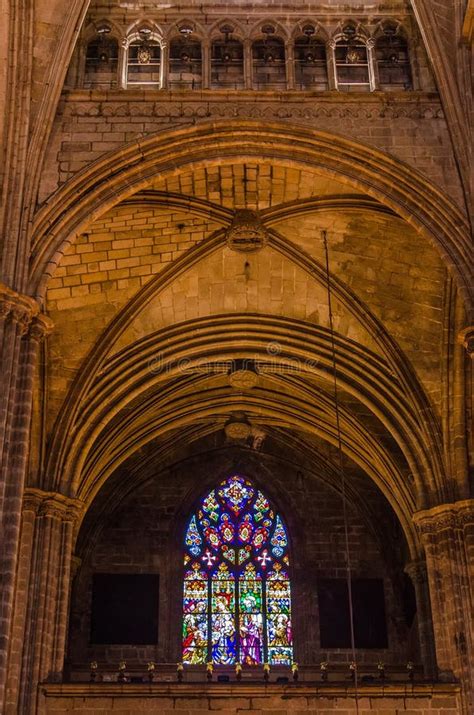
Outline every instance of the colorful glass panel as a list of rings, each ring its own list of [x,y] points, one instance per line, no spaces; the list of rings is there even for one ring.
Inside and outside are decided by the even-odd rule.
[[[225,542],[230,542],[234,539],[235,530],[233,522],[228,514],[225,513],[221,516],[220,531],[222,537]]]
[[[287,531],[280,517],[275,513],[266,497],[248,479],[234,474],[222,482],[206,496],[189,522],[185,539],[185,566],[183,612],[183,662],[199,664],[211,659],[214,664],[232,664],[237,662],[253,665],[265,662],[286,665],[292,662],[291,607],[290,581],[286,570],[289,564]]]
[[[253,564],[248,564],[239,579],[239,607],[240,663],[250,665],[255,665],[263,662],[264,650],[262,600],[262,580],[260,575],[256,570]]]
[[[199,563],[193,563],[191,568],[185,573],[183,601],[183,662],[189,664],[198,664],[205,663],[207,659],[208,633],[208,583],[207,574],[200,567]]]
[[[201,546],[203,541],[198,531],[196,523],[196,517],[193,517],[189,525],[186,537],[186,545],[193,556],[198,556],[201,552]]]
[[[283,555],[288,543],[285,529],[283,525],[279,516],[276,516],[276,525],[271,539],[272,551],[273,555],[277,558],[279,558]]]
[[[235,580],[225,564],[221,564],[212,578],[212,596],[211,600],[212,612],[211,622],[212,626],[211,638],[212,642],[212,661],[217,664],[235,664],[236,653],[235,610]]]
[[[268,574],[266,585],[267,631],[268,655],[268,662],[275,665],[279,664],[283,665],[290,664],[292,660],[292,639],[290,583],[286,572],[281,568],[280,564],[276,564],[274,570]]]
[[[255,494],[254,490],[249,482],[240,477],[233,477],[230,479],[225,481],[219,489],[218,492],[219,496],[230,510],[231,509],[237,516],[252,498]]]

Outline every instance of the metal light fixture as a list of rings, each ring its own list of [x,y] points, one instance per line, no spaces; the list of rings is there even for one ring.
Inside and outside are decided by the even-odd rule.
[[[137,55],[138,63],[142,65],[150,64],[152,56],[151,49],[149,45],[149,40],[152,33],[151,29],[147,27],[144,27],[139,30],[139,34],[142,42],[138,49]]]
[[[107,39],[107,35],[111,32],[111,27],[104,23],[97,28],[97,32],[99,36],[98,57],[100,63],[107,64],[110,58],[109,53],[109,43]]]
[[[312,63],[316,60],[316,56],[314,50],[313,44],[311,39],[315,33],[315,29],[313,25],[308,24],[303,27],[303,32],[307,39],[309,48],[304,52],[304,61],[309,64]]]
[[[188,64],[191,60],[191,54],[189,46],[189,39],[192,34],[194,30],[194,26],[190,24],[183,24],[179,26],[179,31],[183,38],[183,47],[180,56],[181,61]]]
[[[399,54],[394,45],[394,40],[397,30],[397,28],[392,25],[387,25],[384,29],[384,34],[388,39],[388,47],[385,54],[385,60],[388,64],[393,65],[397,65],[399,61]]]
[[[263,59],[266,64],[270,64],[274,62],[276,58],[275,52],[269,44],[269,36],[275,33],[275,28],[271,25],[265,25],[261,28],[261,32],[266,36],[264,42],[264,52]]]
[[[359,53],[353,44],[354,40],[356,36],[356,29],[352,24],[347,24],[343,29],[343,36],[347,43],[347,47],[346,56],[345,60],[347,64],[356,64],[360,62],[360,57]]]
[[[232,54],[230,50],[229,42],[231,34],[234,30],[233,26],[227,24],[220,27],[220,31],[224,34],[224,45],[221,50],[221,58],[223,62],[228,63],[232,60]]]

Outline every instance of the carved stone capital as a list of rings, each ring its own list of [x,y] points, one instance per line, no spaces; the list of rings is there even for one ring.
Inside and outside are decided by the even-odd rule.
[[[458,335],[458,342],[463,346],[470,357],[474,359],[474,326],[469,326],[461,331]]]
[[[427,568],[425,560],[420,559],[420,560],[410,562],[405,565],[404,569],[405,573],[409,576],[413,584],[422,584],[427,582]]]
[[[29,337],[38,342],[40,342],[48,335],[53,331],[54,327],[54,323],[46,314],[41,313],[35,316],[34,316],[29,326],[29,332],[28,330]]]
[[[414,514],[413,519],[421,534],[429,534],[438,533],[447,529],[462,529],[468,524],[474,524],[474,499],[470,499],[448,504],[439,505],[430,509],[420,511]]]
[[[18,324],[21,332],[25,334],[33,317],[37,315],[40,311],[39,304],[34,299],[29,296],[18,293],[4,284],[0,283],[0,319],[4,320],[8,319],[12,320]]]
[[[49,517],[63,521],[76,523],[80,518],[86,507],[86,505],[80,500],[67,497],[59,493],[53,492],[47,492],[39,489],[29,488],[24,491],[22,511],[33,511],[37,517]]]

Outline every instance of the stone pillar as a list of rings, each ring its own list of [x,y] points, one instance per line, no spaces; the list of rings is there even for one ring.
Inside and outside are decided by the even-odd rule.
[[[161,46],[160,71],[160,89],[167,89],[169,82],[169,47],[167,42],[162,41]]]
[[[286,75],[286,84],[287,90],[295,90],[295,71],[294,48],[294,42],[295,41],[291,40],[285,44]]]
[[[28,296],[22,296],[1,284],[0,289],[0,338],[1,358],[0,381],[0,450],[1,454],[0,493],[0,586],[0,712],[3,712],[7,663],[9,655],[19,544],[22,499],[28,462],[33,390],[40,341],[52,329],[51,321],[44,315],[40,314],[38,304]]]
[[[202,89],[209,89],[211,81],[211,49],[209,41],[207,40],[202,42],[201,50],[202,54],[201,59]]]
[[[253,89],[253,72],[252,49],[252,43],[250,39],[246,38],[243,43],[243,61],[244,77],[245,89]]]
[[[474,670],[471,666],[474,662],[474,590],[472,565],[474,550],[474,500],[471,499],[442,505],[416,513],[414,519],[420,531],[425,550],[434,630],[437,663],[440,679],[449,679],[453,675],[460,680],[462,687],[463,713],[474,713]]]
[[[330,39],[326,44],[326,59],[327,63],[328,85],[328,89],[332,91],[337,90],[338,86],[335,53],[336,43],[334,39]]]
[[[9,665],[5,715],[37,713],[37,685],[43,681],[55,682],[61,680],[64,663],[69,605],[72,553],[76,524],[83,510],[83,503],[56,493],[44,492],[38,489],[27,489],[23,498],[21,548],[18,566],[18,579],[11,654]]]
[[[119,49],[118,74],[119,72],[119,88],[126,89],[127,85],[127,74],[128,52],[129,44],[127,38],[123,38],[120,44]],[[161,66],[160,69],[161,72]]]
[[[422,560],[407,563],[404,570],[410,578],[413,584],[415,590],[417,609],[417,617],[420,649],[420,653],[425,677],[434,680],[437,676],[436,657],[431,609],[426,562]]]
[[[375,40],[371,37],[366,44],[367,48],[368,66],[370,89],[370,91],[374,91],[378,89],[378,85],[376,75]]]

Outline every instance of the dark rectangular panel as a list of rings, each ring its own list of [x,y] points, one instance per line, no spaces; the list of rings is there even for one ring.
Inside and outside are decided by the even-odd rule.
[[[347,582],[343,579],[319,579],[318,584],[319,618],[320,622],[320,639],[322,648],[351,648],[350,625]]]
[[[388,648],[385,607],[383,579],[367,579],[359,578],[352,581],[352,593],[354,609],[354,620],[355,644],[357,648]]]
[[[388,647],[383,579],[360,579],[351,580],[353,608],[355,648],[384,648]],[[322,648],[351,648],[351,642],[348,591],[346,579],[319,579],[318,584],[318,592],[320,627],[320,639]]]
[[[92,592],[91,623],[91,644],[131,644],[135,645],[156,644],[158,636],[158,614],[159,576],[155,574],[111,574],[97,573],[93,575]]]

